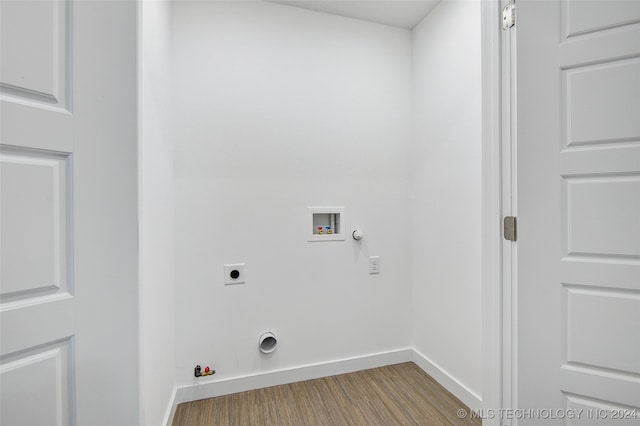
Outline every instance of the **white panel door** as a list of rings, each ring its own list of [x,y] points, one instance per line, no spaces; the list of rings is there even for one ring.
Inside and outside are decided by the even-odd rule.
[[[0,5],[0,117],[1,121],[0,150],[0,424],[9,426],[88,425],[133,425],[138,423],[137,353],[136,138],[136,14],[134,1],[96,2],[49,0],[1,0]]]
[[[518,240],[517,283],[517,407],[525,409],[583,409],[579,417],[541,420],[535,411],[517,424],[603,424],[640,425],[640,1],[518,0],[517,8],[516,41],[516,107]]]

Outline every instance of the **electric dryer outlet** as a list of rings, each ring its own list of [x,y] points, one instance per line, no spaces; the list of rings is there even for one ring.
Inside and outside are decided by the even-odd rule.
[[[245,284],[246,282],[245,263],[239,263],[235,264],[224,264],[224,285]]]

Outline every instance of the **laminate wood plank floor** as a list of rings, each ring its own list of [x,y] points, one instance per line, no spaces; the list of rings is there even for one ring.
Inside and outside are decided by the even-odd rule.
[[[481,419],[459,418],[456,411],[464,408],[468,414],[470,409],[412,362],[390,366],[273,387],[180,404],[176,408],[173,426],[273,425],[287,426],[342,425],[384,426],[401,425],[454,425],[458,426],[481,425]]]

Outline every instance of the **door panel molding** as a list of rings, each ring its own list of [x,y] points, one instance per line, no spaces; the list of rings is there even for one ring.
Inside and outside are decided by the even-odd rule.
[[[587,2],[578,0],[567,0],[561,2],[561,13],[562,33],[565,38],[577,37],[614,29],[640,23],[640,3],[633,1],[619,2],[620,6],[616,8],[607,7],[607,1],[591,1]]]
[[[0,403],[2,407],[0,423],[10,425],[52,425],[59,426],[71,424],[75,394],[74,383],[73,342],[71,338],[67,338],[24,350],[9,356],[3,356],[0,362],[0,387],[8,388],[0,392],[2,399]],[[33,408],[25,411],[21,401],[25,399],[33,401]]]
[[[0,4],[2,24],[1,50],[2,54],[1,67],[0,96],[3,101],[22,103],[34,108],[51,107],[64,111],[71,111],[72,65],[71,61],[73,44],[71,26],[73,4],[71,0],[47,0],[33,1],[5,0]]]
[[[0,146],[0,152],[2,213],[1,222],[3,241],[0,251],[0,260],[3,265],[0,294],[0,310],[5,303],[59,293],[73,293],[73,282],[72,181],[71,154],[14,147]]]
[[[566,138],[563,146],[570,147],[585,145],[596,145],[600,146],[623,142],[640,142],[640,121],[634,113],[640,109],[640,83],[634,85],[624,84],[640,73],[640,55],[623,59],[611,59],[562,70],[562,122]],[[599,120],[603,116],[608,116],[607,121]]]

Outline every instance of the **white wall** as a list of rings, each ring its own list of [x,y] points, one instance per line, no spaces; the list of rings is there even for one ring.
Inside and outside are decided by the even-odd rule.
[[[480,1],[442,1],[413,31],[414,141],[411,151],[411,230],[413,347],[479,398],[482,389],[481,310],[481,99]]]
[[[171,104],[170,81],[171,58],[170,51],[170,29],[171,21],[169,1],[147,1],[140,2],[141,46],[140,74],[141,78],[140,109],[140,214],[141,350],[142,415],[141,424],[150,425],[161,425],[173,395],[175,374],[174,255],[174,184],[170,108]]]
[[[408,150],[411,132],[411,40],[410,31],[263,2],[176,2],[173,6],[173,70],[176,171],[176,336],[178,384],[191,384],[194,364],[214,361],[218,379],[409,347],[411,332],[408,226]],[[306,242],[307,206],[345,206],[349,230],[358,223],[366,233],[361,245],[354,242]],[[246,262],[248,283],[238,286],[223,286],[223,263]],[[259,334],[271,330],[280,338],[278,348],[271,356],[261,356],[256,345]],[[381,255],[381,275],[368,274],[368,255]]]

